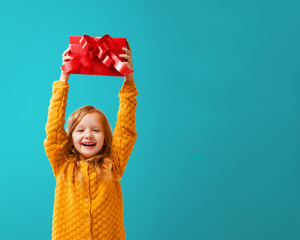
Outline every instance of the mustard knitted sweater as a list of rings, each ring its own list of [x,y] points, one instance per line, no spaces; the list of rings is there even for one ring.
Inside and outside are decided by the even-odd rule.
[[[80,187],[78,181],[75,176],[75,163],[69,163],[66,176],[67,186],[64,182],[62,175],[65,165],[65,157],[68,142],[64,128],[65,116],[69,85],[61,81],[55,81],[53,84],[53,90],[48,113],[48,118],[46,126],[46,132],[47,136],[44,142],[45,150],[53,170],[56,181],[55,195],[52,228],[52,240],[121,240],[125,239],[125,232],[123,218],[123,206],[121,185],[119,180],[97,181],[96,172],[86,161],[79,161],[80,170],[82,174],[85,183],[84,187]],[[113,164],[113,168],[119,178],[121,179],[130,155],[133,149],[136,140],[135,119],[135,114],[137,102],[135,97],[138,95],[134,82],[124,82],[119,94],[120,102],[116,125],[113,138],[110,158]]]

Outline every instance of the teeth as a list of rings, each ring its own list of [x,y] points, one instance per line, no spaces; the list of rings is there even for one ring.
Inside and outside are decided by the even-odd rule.
[[[83,145],[87,146],[91,146],[95,144],[93,143],[83,143]]]

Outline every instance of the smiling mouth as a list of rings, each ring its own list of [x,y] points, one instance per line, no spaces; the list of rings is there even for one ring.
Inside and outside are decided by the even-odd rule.
[[[96,145],[95,143],[82,143],[83,146],[88,147],[92,147]]]

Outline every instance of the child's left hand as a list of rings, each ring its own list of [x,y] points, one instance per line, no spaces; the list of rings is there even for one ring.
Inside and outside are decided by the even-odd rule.
[[[124,54],[120,54],[119,57],[121,57],[127,60],[128,61],[126,61],[122,63],[126,65],[126,66],[132,70],[133,70],[132,57],[131,53],[131,49],[128,42],[127,43],[127,48],[123,47],[122,50],[126,53]],[[133,82],[133,73],[131,73],[125,76],[125,82],[129,82],[129,81]]]

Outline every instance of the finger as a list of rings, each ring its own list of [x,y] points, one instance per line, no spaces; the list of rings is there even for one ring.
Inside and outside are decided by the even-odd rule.
[[[64,51],[62,56],[64,57],[65,56],[70,52],[70,48],[69,47]]]
[[[121,49],[129,55],[131,55],[131,54],[130,50],[124,47]]]
[[[129,55],[125,54],[120,54],[119,57],[126,59],[129,61],[131,58]]]
[[[69,60],[74,58],[70,56],[65,56],[63,59],[67,60],[68,59]]]
[[[68,49],[67,49],[63,52],[62,57],[63,57],[67,55],[68,51]]]
[[[128,41],[126,39],[126,43],[129,50],[131,51],[131,49]]]
[[[67,62],[73,59],[73,57],[67,56],[63,58],[63,62]]]

